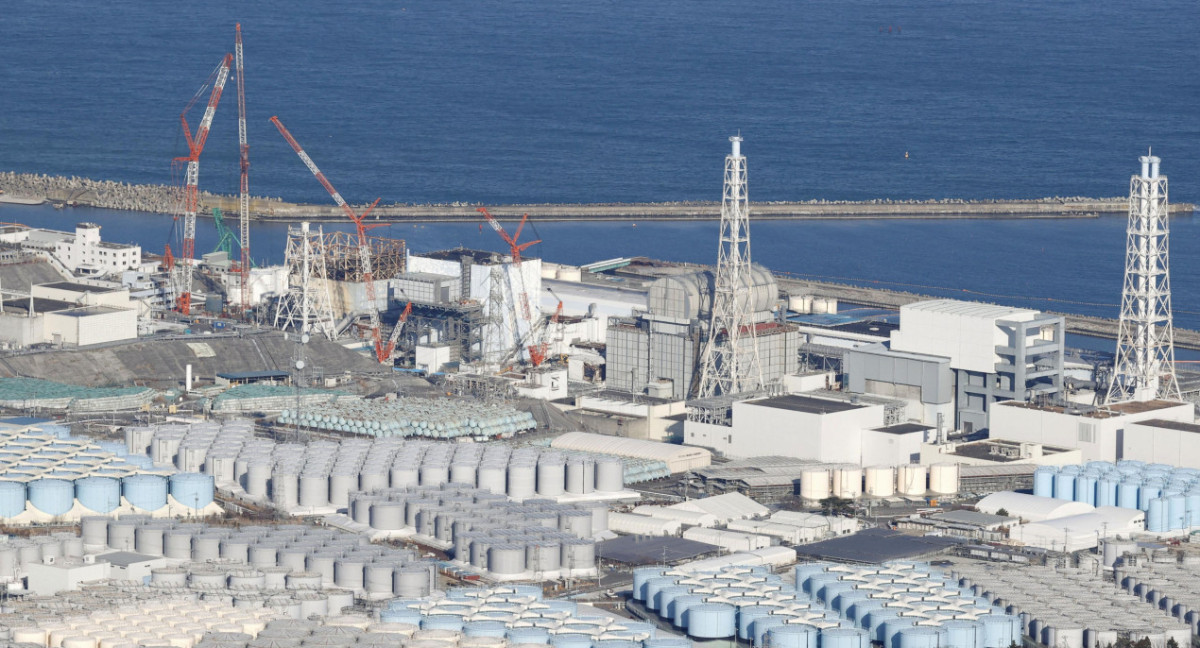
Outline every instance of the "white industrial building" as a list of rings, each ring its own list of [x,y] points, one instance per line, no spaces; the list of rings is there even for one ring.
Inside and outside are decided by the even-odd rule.
[[[1153,435],[1139,434],[1139,429],[1129,430],[1131,424],[1149,420],[1172,421],[1189,424],[1195,422],[1194,406],[1190,403],[1156,400],[1153,401],[1117,403],[1099,407],[1076,405],[1062,406],[1015,402],[999,403],[992,411],[991,437],[1008,440],[1079,449],[1083,461],[1101,460],[1114,462],[1127,457],[1128,451],[1140,456],[1155,450],[1146,450],[1146,444],[1153,444]],[[1183,466],[1178,457],[1169,462]],[[1186,464],[1200,468],[1200,464]],[[1164,439],[1172,435],[1165,432]]]
[[[562,450],[571,450],[618,456],[663,461],[670,473],[675,474],[709,466],[712,462],[711,454],[707,449],[582,432],[569,432],[556,437],[551,443],[551,447]]]
[[[887,405],[864,398],[860,403],[806,394],[789,394],[732,403],[729,425],[690,418],[684,423],[684,443],[713,449],[726,457],[740,458],[758,456],[769,453],[826,463],[873,464],[895,465],[908,463],[919,457],[921,444],[930,440],[932,427],[912,424],[887,424]]]
[[[1063,393],[1064,319],[1032,310],[945,299],[911,303],[900,308],[900,328],[892,332],[889,346],[872,345],[847,352],[845,368],[847,391],[905,399],[912,404],[908,409],[909,416],[931,425],[947,424],[968,433],[989,429],[989,416],[995,403],[1015,400],[1054,399]]]
[[[258,305],[271,298],[285,294],[289,286],[288,267],[284,265],[251,268],[249,275],[250,291],[250,306]],[[221,275],[224,285],[229,305],[237,307],[242,307],[241,274],[236,272],[226,272]]]
[[[44,343],[69,346],[83,346],[136,338],[138,333],[138,303],[130,299],[128,288],[106,283],[80,280],[55,282],[31,286],[29,297],[9,297],[0,302],[0,340],[14,347],[24,347]]]
[[[85,222],[77,225],[74,233],[52,230],[9,225],[0,230],[0,242],[16,244],[25,249],[40,251],[51,255],[69,271],[82,275],[102,275],[136,269],[141,265],[141,247],[136,245],[125,245],[101,241],[99,224]]]
[[[1097,547],[1103,539],[1146,532],[1146,513],[1141,510],[1111,506],[1095,507],[1088,503],[1010,492],[999,492],[986,496],[975,506],[982,513],[1006,515],[1020,520],[1021,524],[1011,525],[1008,538],[1018,544],[1058,551],[1075,551]]]
[[[1200,468],[1200,425],[1184,420],[1172,420],[1160,418],[1154,418],[1128,424],[1125,428],[1122,446],[1122,459],[1144,461],[1148,463],[1158,463],[1190,468]]]

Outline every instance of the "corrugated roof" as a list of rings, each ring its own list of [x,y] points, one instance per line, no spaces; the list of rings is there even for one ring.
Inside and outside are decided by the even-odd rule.
[[[729,493],[681,503],[669,508],[683,509],[713,514],[721,521],[727,521],[735,519],[742,519],[764,515],[768,513],[770,509],[739,493]]]
[[[1089,512],[1095,509],[1092,505],[1082,502],[1075,502],[1008,491],[1003,491],[988,495],[976,504],[976,508],[981,512],[994,514],[1001,509],[1005,510],[1009,516],[1016,517],[1032,522],[1068,517]]]
[[[904,309],[939,313],[954,314],[971,317],[986,318],[1003,318],[1036,313],[1038,311],[976,302],[969,302],[947,299],[940,300],[931,300],[905,305]]]
[[[707,466],[711,464],[711,451],[701,448],[582,432],[568,432],[554,439],[550,446],[560,449],[575,450],[629,457],[658,460],[665,462],[673,473]]]

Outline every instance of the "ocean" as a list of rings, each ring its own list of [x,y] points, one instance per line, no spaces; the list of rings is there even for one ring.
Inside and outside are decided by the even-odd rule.
[[[989,198],[1125,195],[1139,155],[1152,145],[1171,181],[1172,201],[1200,201],[1200,55],[1195,45],[1200,19],[1193,0],[1165,0],[1131,8],[1120,3],[948,0],[765,2],[493,1],[458,3],[401,0],[175,3],[8,0],[0,33],[0,169],[148,183],[171,183],[171,157],[184,153],[178,114],[233,43],[234,22],[244,24],[253,193],[313,203],[329,199],[267,120],[277,114],[347,199],[356,202],[590,202],[718,199],[728,135],[741,132],[749,164],[750,197],[755,200]],[[1107,217],[1089,220],[764,222],[754,224],[754,259],[779,272],[824,276],[944,295],[1111,316],[1117,312],[1123,260],[1124,220]],[[571,263],[633,255],[711,263],[716,257],[716,227],[710,223],[574,223],[538,225],[536,252],[549,260]],[[1,206],[0,219],[68,229],[78,219],[101,222],[106,238],[161,250],[171,228],[168,216]],[[201,163],[202,188],[232,194],[237,188],[236,96],[229,82]],[[1178,325],[1200,329],[1200,264],[1194,220],[1173,222],[1172,267]],[[461,245],[500,249],[498,237],[475,224],[392,227],[415,251]],[[284,225],[261,225],[252,237],[256,259],[278,262],[282,254]],[[212,247],[211,221],[201,221],[198,251]]]

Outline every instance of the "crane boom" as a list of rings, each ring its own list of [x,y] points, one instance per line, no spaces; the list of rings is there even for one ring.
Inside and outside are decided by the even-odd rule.
[[[243,47],[241,26],[238,22],[235,27],[235,58],[237,78],[238,112],[238,130],[240,173],[239,196],[239,222],[241,250],[240,261],[241,305],[244,312],[251,307],[250,267],[249,192],[248,184],[249,154],[245,101]]]
[[[399,318],[396,325],[393,329],[386,346],[389,357],[395,349],[396,344],[408,318],[412,312],[412,302],[409,301]]]
[[[379,198],[360,215],[355,213],[286,128],[276,115],[269,118],[311,172],[327,191],[336,203],[347,215],[355,225],[358,239],[358,251],[368,305],[366,309],[370,320],[370,327],[376,358],[381,364],[390,360],[391,348],[382,340],[380,319],[377,305],[369,240],[366,234],[367,227],[362,222],[379,203]]]
[[[198,166],[199,158],[204,148],[219,101],[230,71],[233,55],[226,54],[216,71],[209,100],[198,127],[194,139],[187,123],[187,108],[180,116],[181,123],[188,146],[188,155],[180,158],[176,158],[176,162],[187,162],[185,181],[183,251],[178,263],[182,276],[182,289],[178,298],[178,310],[185,315],[190,313],[193,278],[192,274],[195,257],[195,233],[197,213],[199,211]],[[188,104],[189,109],[192,105],[193,101]]]

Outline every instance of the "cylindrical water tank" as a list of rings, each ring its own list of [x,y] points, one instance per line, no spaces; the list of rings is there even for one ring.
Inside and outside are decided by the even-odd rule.
[[[947,632],[947,641],[946,648],[984,648],[984,635],[982,623],[973,620],[963,619],[953,619],[942,622],[942,626]]]
[[[525,571],[525,549],[523,545],[515,544],[499,544],[490,547],[488,553],[488,571],[498,575],[512,575],[519,574]]]
[[[90,548],[101,547],[107,546],[109,518],[102,516],[86,516],[81,519],[81,536],[84,544]]]
[[[870,648],[870,641],[867,631],[858,628],[830,627],[820,631],[819,644],[821,648]]]
[[[817,648],[819,631],[816,627],[806,624],[797,623],[778,626],[767,630],[766,637],[766,645],[772,648]]]
[[[503,464],[493,465],[481,464],[477,471],[477,487],[495,494],[505,494],[506,490],[506,469]]]
[[[158,511],[167,505],[168,484],[165,476],[146,474],[136,474],[123,478],[122,483],[122,493],[124,497],[132,506],[147,511]]]
[[[732,637],[736,631],[736,608],[731,605],[720,603],[708,603],[703,605],[693,607],[689,609],[687,617],[689,635],[701,639],[715,639]]]
[[[899,495],[918,496],[923,496],[927,490],[927,467],[919,464],[905,464],[897,467],[897,491]]]
[[[1185,495],[1171,495],[1166,497],[1166,523],[1169,530],[1182,530],[1187,526],[1186,503]]]
[[[213,476],[197,473],[177,473],[170,476],[169,481],[169,488],[170,494],[180,505],[196,509],[201,509],[213,502],[215,489]]]
[[[75,496],[81,505],[93,512],[100,513],[108,513],[120,506],[121,491],[121,484],[117,479],[106,477],[86,477],[75,481]],[[1,487],[14,482],[0,482]],[[23,492],[23,485],[17,484]]]
[[[293,472],[287,472],[276,470],[271,473],[270,488],[271,499],[275,506],[282,508],[294,508],[298,506],[299,495],[298,490],[299,475]]]
[[[1054,491],[1054,478],[1058,471],[1057,467],[1047,466],[1037,467],[1034,473],[1034,485],[1033,494],[1040,497],[1053,497]]]
[[[984,641],[984,648],[1005,648],[1015,642],[1020,642],[1022,638],[1019,618],[1006,615],[990,614],[980,616],[977,620],[983,625]]]
[[[1117,506],[1124,508],[1139,509],[1140,482],[1137,478],[1121,481],[1118,485],[1118,501]]]
[[[54,516],[63,515],[72,509],[74,504],[74,484],[70,481],[58,479],[39,479],[28,483],[28,495],[30,504],[39,511],[47,515]]]
[[[179,560],[191,560],[192,556],[192,540],[193,532],[185,529],[172,529],[164,532],[163,543],[164,556],[168,558]]]
[[[800,475],[801,483],[800,492],[801,496],[804,500],[815,501],[828,498],[831,490],[830,485],[830,473],[828,469],[822,468],[808,468],[802,470]]]
[[[397,530],[404,529],[406,525],[405,516],[405,504],[400,502],[385,502],[381,501],[370,504],[370,526],[375,529],[382,530]]]
[[[898,643],[895,644],[895,648],[944,648],[947,644],[948,633],[944,628],[927,626],[914,626],[900,629],[898,633]]]
[[[929,490],[933,493],[943,495],[955,494],[959,491],[960,471],[958,464],[948,463],[938,463],[930,466],[929,471]]]
[[[537,465],[537,493],[542,496],[549,497],[555,497],[561,495],[565,492],[565,484],[566,460],[562,455],[553,454],[541,457]]]
[[[243,479],[243,487],[249,496],[257,498],[266,497],[268,493],[268,487],[271,475],[271,463],[267,460],[251,460],[247,466],[247,471]]]
[[[394,584],[393,593],[397,596],[403,598],[421,598],[427,596],[431,593],[433,577],[432,566],[427,564],[411,564],[396,568],[394,574]]]
[[[164,541],[164,527],[158,524],[149,524],[138,527],[135,531],[135,551],[138,553],[153,556],[162,556],[165,554]]]
[[[621,458],[605,456],[596,460],[596,467],[595,490],[601,492],[618,492],[624,490],[624,463]]]
[[[1163,498],[1155,498],[1149,500],[1146,515],[1146,530],[1153,533],[1162,533],[1168,531],[1167,520],[1167,501]]]
[[[509,464],[507,471],[507,494],[514,499],[521,500],[533,497],[536,491],[536,466],[530,462],[529,464]]]
[[[872,497],[892,497],[895,493],[895,470],[889,466],[873,466],[865,468],[865,495]]]
[[[359,590],[363,589],[363,584],[365,564],[361,559],[343,558],[334,561],[334,583],[339,587],[354,590]]]
[[[832,488],[834,496],[843,498],[852,499],[858,498],[862,493],[862,482],[863,478],[862,469],[856,466],[843,466],[832,469]]]
[[[595,465],[592,460],[581,458],[573,458],[567,461],[566,470],[566,492],[574,494],[585,494],[593,492],[595,487]]]

